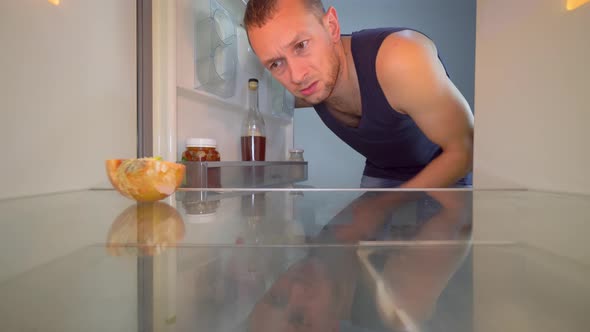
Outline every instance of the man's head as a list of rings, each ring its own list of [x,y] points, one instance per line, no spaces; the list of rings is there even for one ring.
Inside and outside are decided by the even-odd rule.
[[[324,264],[317,259],[309,258],[294,265],[282,275],[278,279],[267,292],[256,304],[248,319],[248,331],[254,332],[275,331],[285,331],[328,332],[337,330],[339,305],[335,287]]]
[[[247,29],[253,27],[261,27],[271,19],[278,9],[281,1],[277,0],[252,0],[248,2],[244,20],[244,24]],[[306,10],[313,13],[320,21],[325,13],[325,10],[321,0],[290,0],[293,2],[298,1],[304,5]]]
[[[320,0],[250,0],[247,6],[244,22],[252,48],[259,58],[264,67],[268,69],[274,77],[294,95],[311,104],[317,104],[322,102],[330,96],[337,81],[340,70],[340,60],[338,49],[340,42],[340,30],[336,12],[334,8],[330,8],[326,12]]]

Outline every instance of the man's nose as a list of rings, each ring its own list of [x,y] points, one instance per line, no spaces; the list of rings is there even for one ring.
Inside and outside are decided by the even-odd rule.
[[[291,79],[292,83],[299,85],[306,82],[305,81],[308,75],[308,72],[306,64],[302,60],[294,59],[296,60],[291,60],[289,68],[290,68]]]

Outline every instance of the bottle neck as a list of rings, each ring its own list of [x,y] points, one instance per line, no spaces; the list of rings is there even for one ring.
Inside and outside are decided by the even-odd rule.
[[[248,89],[249,93],[248,97],[249,103],[249,109],[258,111],[258,90],[256,89]]]

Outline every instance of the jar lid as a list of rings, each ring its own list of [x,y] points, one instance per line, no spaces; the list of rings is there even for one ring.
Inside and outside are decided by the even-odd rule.
[[[304,151],[304,149],[290,149],[289,152],[292,153],[303,153]]]
[[[250,90],[256,90],[258,87],[259,83],[258,79],[252,78],[250,78],[248,82],[248,86]]]
[[[205,138],[190,138],[186,140],[186,147],[216,147],[217,145],[216,141],[215,139]]]

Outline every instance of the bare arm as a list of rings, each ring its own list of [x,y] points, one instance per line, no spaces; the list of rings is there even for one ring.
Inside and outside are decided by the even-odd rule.
[[[441,203],[441,210],[427,221],[423,225],[413,241],[457,241],[453,244],[428,246],[410,246],[404,247],[387,258],[383,272],[384,279],[397,299],[398,305],[419,325],[431,318],[434,313],[439,297],[446,287],[449,281],[461,266],[471,247],[471,215],[467,210],[471,200],[471,193],[447,191],[427,193]],[[404,326],[397,320],[393,325],[399,328]]]
[[[451,186],[471,170],[473,154],[473,115],[467,102],[446,74],[433,43],[418,32],[404,32],[388,36],[380,49],[377,59],[377,77],[390,104],[395,109],[410,116],[429,139],[442,148],[443,152],[416,176],[402,185],[402,187],[434,188]]]

